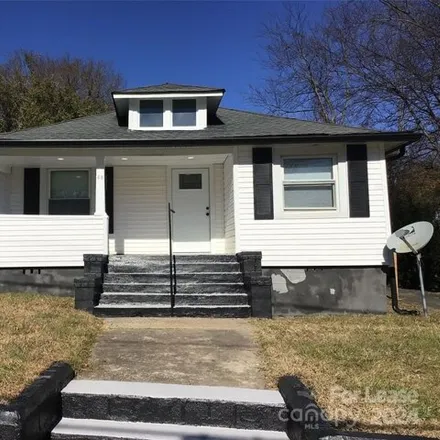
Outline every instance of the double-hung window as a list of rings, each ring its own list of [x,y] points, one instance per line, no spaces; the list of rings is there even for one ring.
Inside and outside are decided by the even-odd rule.
[[[180,99],[178,100],[173,100],[173,127],[187,127],[196,126],[196,112],[197,114],[196,99]]]
[[[90,215],[89,170],[51,170],[50,175],[49,208],[49,214],[56,215]]]
[[[139,123],[140,127],[163,127],[164,123],[164,105],[162,100],[141,100],[139,104]]]
[[[334,162],[333,157],[299,158],[295,157],[284,157],[283,164],[284,175],[283,179],[284,205],[284,210],[305,210],[336,209],[335,187]]]

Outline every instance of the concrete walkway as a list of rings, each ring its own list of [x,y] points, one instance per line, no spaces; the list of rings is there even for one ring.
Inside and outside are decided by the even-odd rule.
[[[78,376],[82,379],[89,379],[154,382],[255,388],[264,388],[264,380],[258,370],[257,348],[252,338],[252,330],[250,325],[245,319],[161,318],[106,318],[106,329],[94,347],[90,367]]]

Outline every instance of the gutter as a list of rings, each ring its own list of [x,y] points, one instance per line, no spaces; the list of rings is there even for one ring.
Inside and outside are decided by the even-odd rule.
[[[24,148],[35,147],[53,147],[74,146],[86,148],[101,146],[110,147],[125,147],[129,146],[154,147],[158,145],[165,145],[169,147],[218,146],[243,144],[262,145],[266,145],[271,142],[283,144],[295,144],[315,142],[346,142],[361,143],[369,141],[403,141],[393,151],[397,149],[413,143],[421,138],[421,134],[412,132],[386,132],[384,133],[360,133],[339,135],[302,135],[294,136],[290,135],[268,136],[249,136],[225,138],[181,139],[65,139],[51,139],[29,140],[0,138],[0,147],[20,147]]]

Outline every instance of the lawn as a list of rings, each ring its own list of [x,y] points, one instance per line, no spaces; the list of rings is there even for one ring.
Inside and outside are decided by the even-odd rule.
[[[102,327],[102,321],[87,313],[75,310],[73,306],[73,300],[69,298],[61,298],[42,295],[18,294],[0,294],[0,402],[4,403],[15,396],[53,362],[60,360],[70,363],[75,370],[79,370],[87,365],[88,359],[93,345]]]
[[[261,351],[261,366],[269,387],[276,387],[278,378],[284,375],[296,375],[311,389],[319,405],[324,408],[330,420],[339,420],[339,427],[350,428],[342,421],[355,420],[354,430],[423,435],[440,439],[440,312],[432,312],[429,318],[395,315],[316,315],[252,321]]]

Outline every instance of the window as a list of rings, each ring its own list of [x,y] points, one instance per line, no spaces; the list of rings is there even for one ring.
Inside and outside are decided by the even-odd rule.
[[[86,170],[55,170],[50,172],[49,214],[58,215],[90,215],[89,177],[89,172]]]
[[[139,106],[140,122],[139,120],[140,127],[163,127],[163,115],[164,109],[162,100],[142,100],[139,102]]]
[[[202,175],[200,174],[179,174],[179,189],[183,190],[194,189],[202,189]]]
[[[331,157],[321,158],[284,158],[283,162],[284,174],[284,209],[288,210],[297,209],[331,209],[336,207],[335,200],[335,181],[333,167],[333,160]]]
[[[173,126],[178,127],[196,126],[196,99],[181,99],[179,100],[173,100]]]

